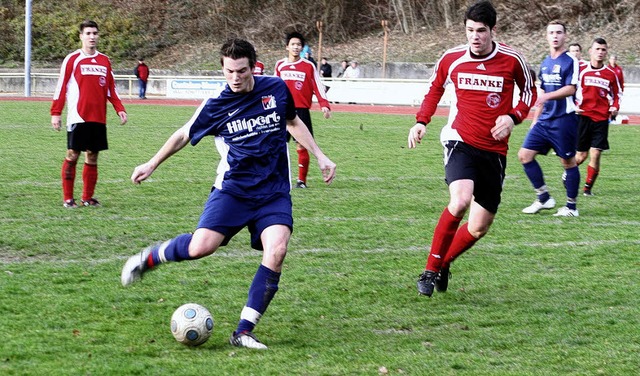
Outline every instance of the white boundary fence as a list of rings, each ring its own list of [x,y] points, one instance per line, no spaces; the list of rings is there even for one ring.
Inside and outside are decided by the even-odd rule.
[[[333,78],[324,79],[324,84],[330,88],[327,94],[331,102],[382,105],[409,105],[416,106],[420,104],[428,87],[428,81],[416,79],[369,79],[365,78],[348,80]],[[151,76],[148,80],[147,95],[151,97],[181,98],[190,99],[202,99],[214,94],[224,88],[225,80],[220,76]],[[32,73],[31,78],[31,96],[51,96],[55,90],[58,73]],[[14,73],[0,73],[0,95],[7,95],[20,96],[24,95],[24,74]],[[624,114],[635,114],[640,113],[640,84],[626,84],[624,96],[620,112]],[[138,85],[137,78],[132,75],[116,75],[117,90],[122,97],[136,98],[138,94]],[[449,85],[439,105],[446,106],[451,105],[451,85]]]

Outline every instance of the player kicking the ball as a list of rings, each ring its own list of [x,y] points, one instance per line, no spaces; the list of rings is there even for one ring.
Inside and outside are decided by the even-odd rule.
[[[131,178],[134,183],[139,183],[148,178],[160,164],[191,142],[195,146],[204,136],[214,136],[216,145],[221,157],[215,182],[194,233],[180,235],[161,244],[149,247],[128,259],[122,271],[121,282],[125,287],[141,278],[143,274],[163,263],[198,259],[212,254],[243,228],[248,227],[251,237],[251,247],[263,251],[262,262],[257,271],[248,292],[248,299],[241,313],[238,325],[230,339],[231,345],[256,349],[267,349],[253,334],[253,330],[277,291],[282,268],[293,226],[289,157],[287,143],[287,131],[317,158],[325,183],[330,184],[334,178],[336,165],[324,155],[301,120],[297,116],[291,95],[284,82],[277,77],[252,75],[256,60],[255,48],[246,40],[232,38],[221,47],[221,62],[227,85],[218,97],[206,99],[188,122],[171,136],[160,150],[146,163],[135,168]]]
[[[523,56],[512,48],[493,41],[497,15],[491,2],[482,1],[470,6],[465,15],[465,27],[468,44],[448,50],[436,64],[429,89],[416,116],[416,124],[409,130],[408,147],[414,149],[426,134],[426,126],[430,121],[444,92],[447,82],[453,82],[457,103],[451,110],[448,123],[442,130],[440,138],[444,148],[444,161],[446,181],[449,187],[450,201],[442,213],[434,232],[431,248],[424,272],[418,277],[417,286],[419,294],[431,296],[435,288],[442,292],[447,290],[450,264],[486,234],[493,221],[499,205],[505,172],[508,141],[514,125],[522,123],[536,99],[534,82]],[[514,90],[517,85],[521,93],[517,105],[513,107]],[[468,222],[460,225],[465,213],[469,210]]]

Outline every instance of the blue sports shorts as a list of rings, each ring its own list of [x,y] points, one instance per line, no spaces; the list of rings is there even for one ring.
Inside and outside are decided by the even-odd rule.
[[[578,139],[578,117],[573,113],[561,117],[547,120],[540,120],[529,131],[522,145],[523,148],[536,151],[540,154],[546,155],[552,147],[559,157],[565,159],[569,159],[575,157]]]
[[[292,203],[290,193],[277,193],[266,198],[252,199],[240,198],[214,188],[206,202],[198,224],[198,228],[206,228],[223,234],[225,238],[221,245],[226,245],[242,228],[247,227],[251,235],[251,245],[253,249],[264,250],[260,237],[265,229],[273,225],[285,225],[293,231]]]

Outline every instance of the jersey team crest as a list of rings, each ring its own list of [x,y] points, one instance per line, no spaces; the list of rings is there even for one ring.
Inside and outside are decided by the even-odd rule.
[[[264,96],[262,97],[262,101],[263,109],[266,110],[276,108],[276,101],[274,96],[270,95],[268,96]]]

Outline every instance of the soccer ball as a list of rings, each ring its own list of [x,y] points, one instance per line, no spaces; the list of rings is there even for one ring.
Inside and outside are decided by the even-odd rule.
[[[171,320],[171,332],[177,341],[190,346],[197,346],[207,341],[212,332],[214,324],[213,319],[209,311],[204,307],[198,304],[192,303],[187,303],[177,308],[173,314]]]

